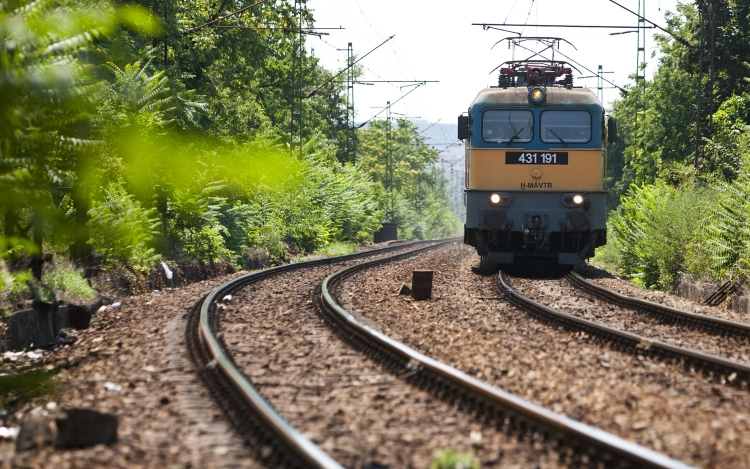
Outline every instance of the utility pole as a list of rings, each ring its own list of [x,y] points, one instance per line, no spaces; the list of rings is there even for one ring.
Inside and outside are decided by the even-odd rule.
[[[603,75],[606,74],[612,74],[615,72],[609,71],[605,72],[602,65],[599,65],[596,77],[597,77],[597,96],[603,107],[604,105],[604,82],[609,80],[605,79]]]
[[[296,79],[298,71],[298,59],[297,55],[298,49],[293,39],[292,50],[292,75],[291,77],[292,89],[290,123],[289,133],[290,137],[290,151],[293,155],[294,141],[294,137],[299,114],[297,111],[297,94],[295,91],[297,79]],[[298,0],[295,0],[295,10],[298,6]]]
[[[302,18],[303,13],[302,8],[302,0],[296,0],[296,3],[300,6],[298,7],[299,17],[299,26],[298,24],[299,31],[298,40],[299,74],[298,90],[299,110],[299,157],[302,158],[303,146],[303,127],[304,117],[302,105],[303,101],[303,61],[304,44],[303,41]]]
[[[390,205],[389,210],[389,221],[393,222],[394,216],[394,179],[392,135],[391,112],[391,102],[388,100],[386,109],[387,113],[386,120],[387,157],[386,164],[386,189],[388,189],[390,194],[389,201]]]
[[[637,38],[637,52],[635,84],[637,91],[634,106],[634,128],[637,141],[636,146],[643,151],[644,143],[642,136],[645,135],[645,127],[643,122],[638,122],[645,108],[646,72],[646,40],[645,21],[644,17],[646,6],[646,0],[639,0],[637,16],[638,20]]]
[[[346,111],[347,115],[346,142],[346,157],[348,162],[356,163],[355,144],[355,134],[354,121],[355,117],[354,106],[354,82],[355,76],[353,63],[354,59],[352,43],[349,41],[347,51],[347,88]]]
[[[292,43],[293,51],[292,76],[292,107],[290,123],[290,151],[293,155],[294,148],[295,133],[299,140],[299,156],[302,157],[303,108],[302,107],[303,98],[302,94],[303,88],[303,55],[304,49],[302,23],[302,17],[303,13],[301,0],[295,0],[295,5],[298,15],[298,32],[297,43]]]
[[[637,44],[636,82],[636,86],[640,89],[640,94],[637,96],[635,106],[635,119],[636,129],[638,129],[638,122],[639,112],[644,109],[643,96],[646,86],[645,76],[646,58],[646,36],[644,16],[646,7],[645,0],[639,0],[638,9],[638,26],[637,33],[638,37]]]
[[[704,148],[704,137],[712,134],[712,115],[714,108],[715,54],[715,15],[714,6],[717,0],[697,0],[700,16],[700,37],[698,75],[698,81],[696,91],[696,116],[695,141],[694,168],[699,168]],[[703,87],[704,71],[707,66],[709,74],[707,88],[707,97],[703,97]],[[704,101],[707,105],[708,122],[704,125],[702,117]]]

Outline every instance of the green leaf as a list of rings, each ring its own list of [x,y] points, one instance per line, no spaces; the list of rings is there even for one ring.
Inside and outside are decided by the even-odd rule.
[[[127,4],[116,9],[116,18],[122,25],[136,32],[149,36],[158,36],[163,33],[162,21],[151,11],[141,6],[134,4]]]

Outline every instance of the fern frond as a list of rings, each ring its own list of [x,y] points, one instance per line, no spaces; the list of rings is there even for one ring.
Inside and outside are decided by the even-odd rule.
[[[42,57],[55,55],[63,53],[68,53],[80,50],[91,43],[95,39],[99,37],[100,33],[96,30],[90,30],[71,37],[59,40],[47,46],[42,52]]]

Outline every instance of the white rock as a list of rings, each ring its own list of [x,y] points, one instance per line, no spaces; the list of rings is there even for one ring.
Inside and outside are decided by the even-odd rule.
[[[173,271],[169,269],[169,268],[165,262],[163,261],[161,261],[162,266],[164,270],[166,276],[168,280],[172,280],[173,276]]]
[[[122,391],[122,386],[108,381],[109,382],[105,382],[104,386],[106,390],[118,393]]]
[[[18,428],[10,427],[0,427],[0,439],[6,439],[13,440],[17,439],[18,433]]]

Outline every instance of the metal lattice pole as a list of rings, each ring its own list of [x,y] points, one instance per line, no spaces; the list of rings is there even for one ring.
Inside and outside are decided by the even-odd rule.
[[[646,86],[645,75],[646,61],[646,35],[645,22],[643,16],[645,13],[645,0],[639,0],[638,11],[638,26],[637,33],[638,37],[637,50],[636,85],[640,90],[640,96],[637,98],[635,108],[636,116],[635,118],[636,128],[638,128],[638,120],[640,111],[644,108],[643,96]]]
[[[354,104],[354,79],[355,75],[354,70],[354,59],[352,43],[349,41],[347,51],[347,99],[346,106],[347,118],[346,141],[346,157],[349,162],[355,163],[356,161],[354,135],[355,129],[355,125],[354,121],[355,117]]]
[[[709,137],[712,132],[712,117],[714,102],[715,59],[715,12],[714,8],[716,0],[698,0],[698,5],[700,16],[700,35],[698,81],[696,88],[696,117],[694,167],[699,168],[704,148],[704,137]],[[704,96],[704,87],[703,80],[706,67],[708,68],[709,78],[706,88],[706,96]],[[706,103],[707,123],[703,121],[704,105]]]
[[[394,184],[393,177],[394,179],[393,156],[392,134],[391,111],[391,103],[389,100],[387,103],[386,129],[387,147],[386,180],[386,185],[390,195],[389,200],[390,204],[389,219],[392,222],[394,218]]]

